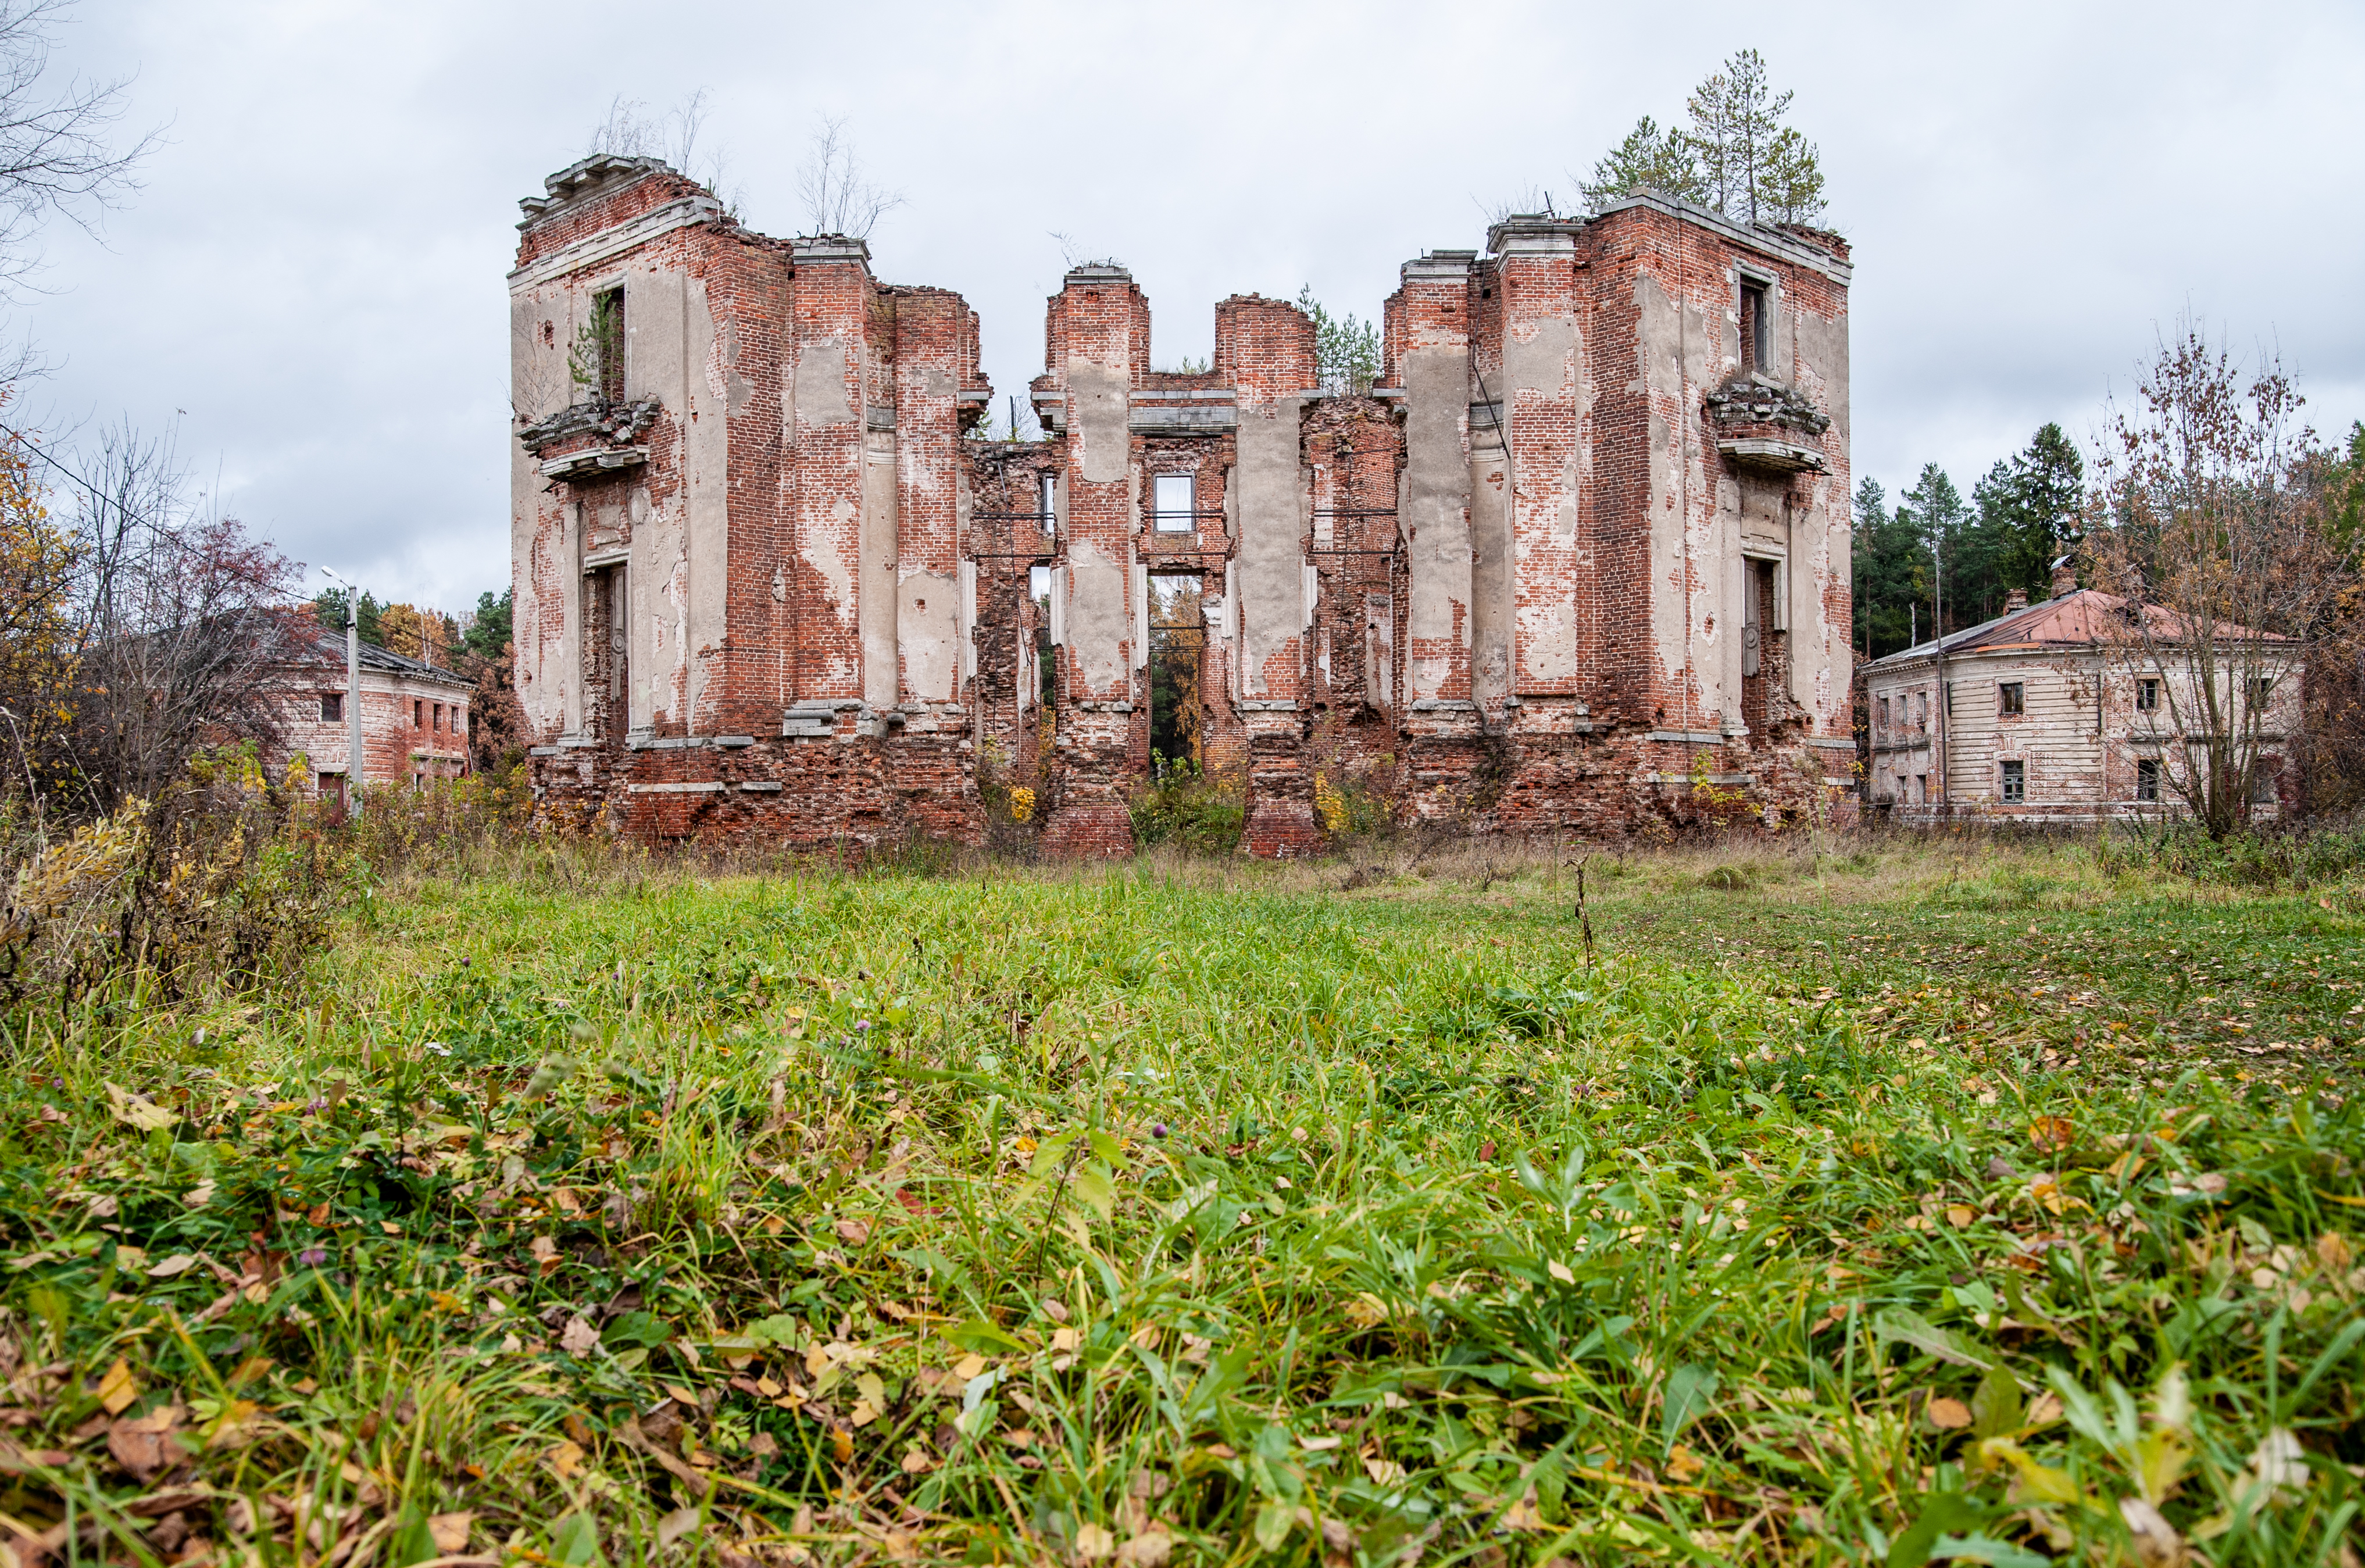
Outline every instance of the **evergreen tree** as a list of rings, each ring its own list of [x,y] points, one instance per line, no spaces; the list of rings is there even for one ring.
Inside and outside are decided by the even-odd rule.
[[[491,660],[502,657],[512,637],[513,589],[504,589],[498,599],[488,590],[481,594],[472,621],[460,638],[460,647],[482,660]]]
[[[1973,516],[1950,476],[1934,463],[1925,465],[1914,487],[1905,492],[1897,512],[1900,525],[1909,531],[1926,585],[1935,549],[1935,569],[1942,574],[1945,630],[1950,632],[1977,622],[1966,618],[1966,596],[1973,592],[1976,579],[1964,576],[1964,538]],[[1924,586],[1922,609],[1926,617],[1936,613],[1928,601],[1929,589]]]
[[[1709,197],[1701,179],[1697,151],[1690,138],[1674,126],[1662,132],[1651,117],[1643,116],[1625,139],[1597,163],[1590,182],[1580,182],[1580,189],[1590,207],[1597,210],[1636,191],[1648,189],[1706,206]]]
[[[1793,94],[1771,92],[1765,61],[1754,49],[1732,54],[1688,98],[1689,125],[1662,131],[1647,116],[1595,166],[1593,178],[1579,186],[1594,211],[1636,190],[1646,188],[1710,207],[1740,222],[1810,223],[1822,212],[1824,183],[1817,147],[1784,122]]]
[[[2081,538],[2085,470],[2079,454],[2057,422],[2042,426],[2023,451],[1995,465],[1973,491],[1978,515],[1977,561],[1981,598],[1998,602],[2013,588],[2023,590],[2034,601],[2049,594],[2052,562],[2075,550]]]
[[[1891,511],[1880,482],[1868,476],[1859,481],[1855,498],[1855,518],[1852,567],[1854,610],[1859,646],[1868,659],[1880,657],[1908,646],[1916,628],[1926,631],[1929,625],[1927,562],[1911,522],[1902,508]]]
[[[323,626],[342,635],[346,627],[347,613],[345,589],[332,587],[320,592],[313,601],[314,617]],[[364,590],[359,602],[357,619],[360,642],[383,647],[384,642],[380,622],[383,608],[371,593]]]
[[[1317,337],[1317,375],[1321,390],[1332,395],[1362,395],[1368,392],[1379,375],[1381,348],[1377,323],[1361,320],[1352,314],[1334,318],[1314,296],[1309,284],[1303,286],[1296,304],[1314,322]]]

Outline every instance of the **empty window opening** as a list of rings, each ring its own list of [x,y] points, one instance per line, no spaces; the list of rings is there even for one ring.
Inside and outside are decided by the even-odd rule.
[[[1028,595],[1034,605],[1034,701],[1044,711],[1047,724],[1057,706],[1057,651],[1051,636],[1050,621],[1053,566],[1037,564],[1029,568]],[[1051,481],[1045,477],[1047,490]]]
[[[2255,768],[2252,778],[2251,799],[2252,804],[2274,804],[2278,800],[2277,775],[2280,769],[2274,758],[2260,758]]]
[[[435,703],[432,710],[432,728],[435,733],[443,733],[445,726],[445,709],[443,703]]]
[[[2269,706],[2273,685],[2272,678],[2253,678],[2251,684],[2251,702],[2254,709],[2263,709]]]
[[[426,724],[423,701],[414,699],[413,705],[413,729],[424,729]]]
[[[1156,531],[1163,532],[1189,532],[1195,529],[1194,478],[1187,475],[1163,475],[1155,476],[1153,500]]]
[[[1203,683],[1205,645],[1202,578],[1196,575],[1156,574],[1149,577],[1149,661],[1150,748],[1154,764],[1161,768],[1199,766],[1203,760],[1205,703]]]
[[[580,361],[574,368],[577,379],[592,383],[591,388],[601,402],[622,402],[625,394],[625,293],[621,286],[596,295]]]
[[[1913,803],[1927,803],[1928,794],[1928,776],[1924,774],[1915,774],[1913,781]]]
[[[588,577],[583,655],[587,718],[600,735],[622,735],[629,724],[627,569],[620,566],[596,571]]]
[[[1740,324],[1740,348],[1743,368],[1746,370],[1764,370],[1769,364],[1771,355],[1770,314],[1767,306],[1767,290],[1764,285],[1745,283],[1741,287]]]
[[[1889,728],[1890,719],[1890,700],[1885,697],[1877,700],[1877,727],[1883,730]]]
[[[2158,759],[2137,759],[2135,767],[2135,798],[2140,802],[2157,802],[2160,797],[2160,764]]]
[[[1037,518],[1041,532],[1048,538],[1056,536],[1056,513],[1057,480],[1054,475],[1046,473],[1038,476],[1038,497]]]
[[[2135,707],[2138,711],[2146,712],[2157,711],[2159,704],[2159,682],[2157,678],[2143,678],[2136,680]]]
[[[2024,684],[2021,682],[2003,682],[1999,685],[2000,698],[2000,713],[2007,715],[2017,715],[2024,712]]]
[[[2023,803],[2025,798],[2025,782],[2024,763],[2021,761],[2003,761],[2001,765],[2001,800],[2008,804]]]
[[[321,722],[340,722],[343,717],[343,695],[340,693],[322,693],[319,699],[319,718]]]

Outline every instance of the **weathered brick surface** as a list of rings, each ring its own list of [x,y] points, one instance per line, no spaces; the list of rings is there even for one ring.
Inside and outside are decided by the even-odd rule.
[[[1317,387],[1313,324],[1291,303],[1248,295],[1220,301],[1207,370],[1153,371],[1149,301],[1121,267],[1077,267],[1046,305],[1044,372],[1027,390],[1049,433],[1038,443],[983,442],[965,434],[988,402],[976,316],[952,293],[877,282],[858,241],[773,241],[744,231],[690,181],[647,161],[587,160],[530,208],[512,285],[521,442],[513,492],[521,688],[541,796],[643,834],[802,844],[1036,835],[1049,853],[1128,854],[1127,801],[1150,767],[1148,585],[1154,575],[1195,577],[1205,611],[1199,732],[1205,763],[1247,790],[1250,853],[1302,854],[1325,846],[1317,797],[1360,790],[1400,815],[1488,832],[1618,834],[1688,817],[1696,773],[1777,812],[1825,808],[1850,767],[1846,247],[1833,235],[1756,228],[1642,197],[1585,221],[1518,218],[1494,227],[1485,252],[1437,252],[1410,263],[1384,308],[1381,384],[1367,394]],[[583,391],[564,361],[601,292],[622,289],[628,338],[622,406],[550,419]],[[1763,361],[1740,341],[1742,288],[1765,290],[1772,326]],[[1192,478],[1190,526],[1155,526],[1159,476]],[[1008,821],[1015,789],[1036,802],[1026,823]],[[1057,519],[1038,518],[1047,476]]]

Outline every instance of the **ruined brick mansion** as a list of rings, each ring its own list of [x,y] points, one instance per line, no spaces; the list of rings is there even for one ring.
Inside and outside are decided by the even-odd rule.
[[[1373,386],[1320,385],[1313,322],[1291,303],[1248,294],[1221,300],[1207,368],[1154,370],[1149,302],[1121,265],[1075,266],[1047,307],[1045,371],[1027,389],[1044,440],[974,439],[994,395],[980,371],[980,320],[956,293],[878,281],[865,243],[837,236],[777,241],[743,229],[704,188],[655,160],[595,156],[555,176],[526,208],[511,288],[517,425],[511,514],[518,685],[542,808],[601,814],[629,834],[768,844],[1030,837],[1049,853],[1128,852],[1128,806],[1160,758],[1189,757],[1245,791],[1249,851],[1294,855],[1320,846],[1345,806],[1485,832],[1620,834],[1696,812],[1702,790],[1771,815],[1845,807],[1851,771],[1847,246],[1822,231],[1754,226],[1645,194],[1583,219],[1515,216],[1491,226],[1485,252],[1435,250],[1402,265]]]

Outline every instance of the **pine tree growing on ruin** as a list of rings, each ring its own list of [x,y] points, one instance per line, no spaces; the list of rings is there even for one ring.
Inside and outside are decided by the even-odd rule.
[[[1316,356],[1317,381],[1323,392],[1331,396],[1363,395],[1377,381],[1380,365],[1380,341],[1377,322],[1361,320],[1353,315],[1334,316],[1315,297],[1310,284],[1304,286],[1295,304],[1313,320],[1317,333]]]
[[[1634,192],[1647,189],[1701,205],[1709,204],[1709,193],[1701,177],[1698,155],[1692,139],[1675,126],[1662,131],[1651,116],[1643,116],[1623,140],[1596,164],[1591,180],[1578,183],[1588,206],[1596,209]]]
[[[1647,115],[1597,164],[1592,178],[1579,183],[1589,206],[1596,210],[1637,190],[1647,189],[1711,207],[1740,222],[1812,223],[1825,207],[1818,148],[1785,121],[1794,95],[1772,92],[1764,58],[1754,50],[1743,50],[1700,84],[1687,100],[1688,125],[1662,131]]]

